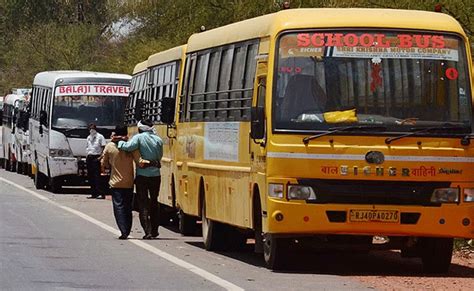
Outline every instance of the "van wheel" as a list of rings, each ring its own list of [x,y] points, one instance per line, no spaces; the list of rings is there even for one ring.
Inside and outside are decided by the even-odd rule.
[[[46,177],[45,175],[41,173],[37,170],[34,177],[35,187],[37,189],[45,189],[46,185]]]
[[[181,234],[187,236],[195,234],[196,230],[196,219],[192,216],[186,214],[180,209],[178,213],[178,227]]]
[[[264,251],[264,258],[267,268],[274,270],[280,270],[287,265],[288,252],[289,248],[289,240],[285,238],[278,238],[271,234],[264,234],[264,243],[263,247]]]
[[[201,204],[202,206],[202,212],[201,210],[202,218],[202,233],[204,245],[206,250],[211,251],[223,250],[225,246],[224,226],[218,222],[208,219],[206,215],[206,204],[204,198]]]
[[[422,242],[422,254],[423,272],[433,274],[438,273],[447,273],[451,264],[452,255],[453,251],[453,238],[424,238]]]

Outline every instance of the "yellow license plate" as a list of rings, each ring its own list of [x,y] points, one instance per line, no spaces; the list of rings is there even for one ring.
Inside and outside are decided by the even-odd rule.
[[[349,219],[352,222],[377,222],[398,223],[399,221],[399,212],[396,210],[350,210],[350,214]]]

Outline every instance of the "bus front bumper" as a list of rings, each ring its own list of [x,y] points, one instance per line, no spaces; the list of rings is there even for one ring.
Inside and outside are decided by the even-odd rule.
[[[71,157],[55,157],[53,158],[49,157],[48,160],[49,173],[51,177],[57,177],[69,175],[78,175],[78,162],[77,158]]]
[[[387,205],[308,204],[304,202],[293,202],[275,199],[268,199],[267,204],[266,221],[263,232],[277,234],[315,235],[322,234],[374,235],[397,236],[416,236],[439,237],[474,238],[474,203],[450,204],[443,204],[439,206],[409,206]]]

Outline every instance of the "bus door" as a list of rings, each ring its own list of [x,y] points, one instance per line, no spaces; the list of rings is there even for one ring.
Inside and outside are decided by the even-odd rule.
[[[255,185],[252,190],[251,195],[255,195],[252,200],[252,204],[250,208],[251,214],[248,216],[252,218],[254,229],[257,222],[261,228],[261,216],[262,209],[265,209],[265,191],[266,175],[266,132],[265,101],[267,89],[267,78],[268,66],[267,59],[265,58],[257,61],[256,78],[254,87],[251,114],[251,128],[249,145],[251,169],[251,185]]]

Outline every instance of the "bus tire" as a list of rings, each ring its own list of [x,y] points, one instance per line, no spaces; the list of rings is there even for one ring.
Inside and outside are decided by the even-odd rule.
[[[287,266],[287,262],[289,247],[289,240],[285,238],[278,238],[271,234],[264,234],[264,247],[263,245],[264,252],[264,257],[265,263],[268,268],[272,270],[280,270],[286,266]]]
[[[21,174],[23,174],[23,163],[21,162],[17,162],[16,171],[16,173]]]
[[[56,193],[60,193],[62,189],[62,186],[61,179],[57,178],[50,178],[49,181],[49,187],[51,191],[51,192]]]
[[[196,219],[193,217],[184,213],[182,209],[180,209],[178,213],[178,226],[179,230],[182,235],[187,236],[195,234],[196,230]]]
[[[36,171],[34,179],[35,187],[37,189],[45,189],[46,185],[46,177],[45,175],[41,173],[37,170],[37,173]]]
[[[4,167],[6,171],[11,171],[10,168],[10,162],[9,158],[6,158],[4,163]]]
[[[451,264],[452,255],[453,251],[453,238],[424,238],[422,242],[422,254],[423,272],[431,274],[447,273]]]
[[[202,233],[204,245],[206,250],[211,251],[218,251],[224,249],[226,240],[224,236],[224,226],[221,224],[206,217],[206,204],[204,198],[201,204],[202,226]]]
[[[253,224],[255,243],[254,252],[260,254],[264,253],[263,252],[263,246],[264,242],[263,237],[262,218],[262,214],[260,198],[258,189],[253,198]]]

